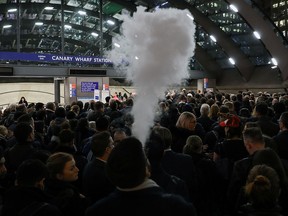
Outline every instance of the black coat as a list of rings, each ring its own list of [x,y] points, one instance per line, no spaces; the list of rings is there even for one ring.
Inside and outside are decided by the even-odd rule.
[[[115,190],[115,186],[110,182],[106,176],[105,169],[106,163],[96,158],[93,159],[93,160],[86,165],[85,169],[84,169],[82,182],[83,190],[84,195],[89,198],[92,202],[93,203],[98,200],[106,196],[110,193]]]
[[[81,197],[81,196],[77,188],[68,182],[66,182],[54,179],[47,179],[45,182],[45,189],[47,193],[51,196],[53,196],[52,203],[56,205],[62,212],[63,216],[83,216],[85,211],[85,210],[89,204],[86,198]]]
[[[186,216],[195,216],[196,214],[195,209],[191,203],[186,201],[180,196],[164,193],[160,187],[149,187],[144,189],[133,191],[126,192],[117,190],[105,198],[97,202],[93,205],[87,209],[85,216],[93,216],[98,215],[113,216],[117,215],[134,216],[136,215],[139,216],[155,215],[160,216],[173,216],[177,215]]]
[[[41,189],[34,187],[23,187],[17,186],[7,191],[4,196],[3,203],[3,209],[2,216],[19,216],[21,211],[23,212],[32,213],[37,207],[41,208],[33,216],[60,216],[61,214],[60,210],[56,206],[51,204],[51,197],[44,193]]]

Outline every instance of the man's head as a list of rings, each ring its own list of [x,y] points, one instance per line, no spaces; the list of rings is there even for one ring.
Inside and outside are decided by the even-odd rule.
[[[20,186],[31,187],[37,187],[43,189],[44,189],[44,181],[45,179],[48,175],[48,170],[44,163],[39,160],[31,159],[30,159],[23,162],[22,163],[18,168],[16,172],[16,184]]]
[[[107,175],[111,182],[116,186],[123,189],[133,188],[143,183],[149,174],[146,156],[144,152],[142,144],[137,138],[133,137],[129,137],[122,140],[112,151],[107,161],[106,169]]]
[[[256,127],[250,127],[252,128],[248,128],[243,131],[243,140],[246,148],[249,154],[251,155],[258,150],[264,149],[265,147],[265,142],[262,133],[261,129]]]

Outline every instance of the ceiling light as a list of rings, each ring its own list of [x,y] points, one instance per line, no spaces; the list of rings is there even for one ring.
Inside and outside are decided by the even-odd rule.
[[[48,6],[43,9],[48,10],[53,10],[55,8],[51,6]]]
[[[111,20],[107,20],[107,23],[110,25],[114,25],[115,23],[115,22]]]
[[[11,8],[13,9],[9,9],[8,12],[9,13],[16,12],[18,10],[15,8]]]
[[[120,44],[116,43],[114,43],[114,46],[120,48]]]
[[[135,59],[138,60],[139,60],[139,57],[135,56]]]
[[[237,13],[238,11],[237,7],[234,5],[232,4],[228,7],[230,7],[230,9]]]
[[[260,34],[256,31],[253,32],[254,36],[258,39],[262,39],[261,38]]]
[[[271,60],[273,64],[273,65],[277,66],[278,64],[277,60],[274,58],[271,59]]]
[[[160,5],[162,6],[164,6],[169,3],[167,2],[165,2]]]
[[[229,62],[233,65],[235,65],[235,60],[233,58],[229,58]]]
[[[217,42],[216,38],[212,35],[210,35],[211,40],[215,42]]]
[[[5,25],[4,24],[3,29],[11,28],[13,26],[11,25]]]
[[[71,29],[73,27],[70,25],[64,25],[64,28],[67,29]]]
[[[194,17],[192,15],[188,14],[185,14],[192,20],[194,20]]]
[[[43,24],[43,22],[35,22],[35,25],[38,26],[42,26]]]
[[[86,11],[78,11],[78,14],[82,15],[86,15]]]
[[[94,32],[92,32],[91,35],[95,37],[99,36],[98,35],[98,33]]]

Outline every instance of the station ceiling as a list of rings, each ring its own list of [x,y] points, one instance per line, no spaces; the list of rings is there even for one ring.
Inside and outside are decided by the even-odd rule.
[[[271,72],[281,73],[282,79],[286,80],[288,76],[288,63],[285,63],[285,55],[288,56],[287,34],[288,24],[287,20],[288,14],[288,1],[255,1],[245,0],[241,1],[229,0],[120,0],[102,1],[102,15],[100,8],[100,0],[0,0],[0,51],[15,52],[59,53],[64,52],[65,55],[101,56],[101,50],[111,49],[113,37],[118,34],[122,22],[119,15],[124,12],[132,15],[138,5],[146,6],[149,12],[161,8],[175,7],[181,9],[187,8],[194,17],[196,25],[196,40],[197,44],[195,56],[191,57],[189,67],[193,70],[203,71],[220,76],[223,70],[233,70],[240,74],[244,80],[248,81],[256,67],[262,67],[271,68]],[[20,25],[20,34],[17,35],[17,25]],[[101,14],[103,19],[102,30],[100,20]],[[60,32],[64,27],[64,35]],[[103,33],[103,39],[99,36]],[[255,34],[256,30],[260,35]],[[272,61],[273,57],[277,62]],[[61,16],[63,10],[64,17]]]

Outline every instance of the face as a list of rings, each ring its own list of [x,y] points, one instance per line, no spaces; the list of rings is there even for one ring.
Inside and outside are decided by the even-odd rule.
[[[76,166],[75,161],[73,158],[71,161],[66,162],[65,166],[64,167],[63,172],[62,174],[58,174],[57,177],[60,180],[69,182],[76,181],[78,178],[78,174],[79,170]]]
[[[194,118],[190,118],[188,122],[188,129],[194,131],[196,126],[196,119]]]

